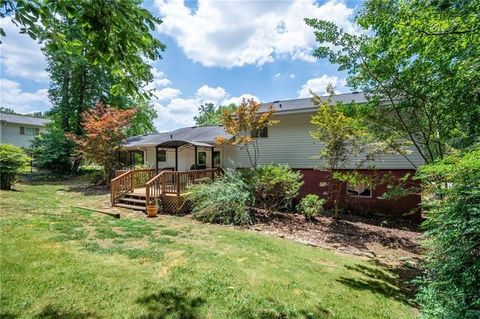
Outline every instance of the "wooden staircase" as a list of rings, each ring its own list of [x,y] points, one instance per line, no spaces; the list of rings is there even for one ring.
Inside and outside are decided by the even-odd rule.
[[[129,193],[128,193],[120,197],[116,203],[114,203],[114,206],[121,207],[134,210],[142,211],[146,211],[146,196],[141,194]]]
[[[110,199],[111,205],[139,211],[146,211],[146,206],[160,201],[163,212],[173,213],[177,213],[186,207],[185,200],[183,195],[186,191],[188,186],[194,184],[202,182],[205,178],[214,179],[216,175],[220,174],[220,169],[215,168],[213,169],[182,171],[162,171],[156,175],[156,170],[150,169],[146,169],[122,171],[118,176],[111,180],[110,186],[111,190]]]

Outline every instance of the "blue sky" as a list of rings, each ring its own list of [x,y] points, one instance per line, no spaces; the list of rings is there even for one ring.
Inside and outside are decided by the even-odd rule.
[[[336,0],[326,1],[310,1],[306,0],[288,1],[189,1],[153,0],[144,2],[145,7],[165,21],[154,34],[168,46],[162,59],[151,63],[156,80],[149,86],[156,88],[158,99],[152,100],[159,116],[155,123],[159,132],[193,124],[193,118],[199,105],[206,102],[221,103],[237,103],[243,97],[251,97],[265,102],[275,100],[290,99],[309,96],[309,90],[322,93],[329,82],[335,84],[337,92],[348,92],[345,82],[345,74],[337,72],[335,66],[324,60],[319,61],[311,56],[315,43],[312,30],[304,24],[303,17],[315,17],[333,21],[350,32],[356,32],[352,19],[361,6],[361,2]],[[26,36],[18,34],[18,29],[7,19],[0,22],[8,34],[0,48],[1,61],[0,102],[2,106],[9,106],[22,113],[48,110],[50,106],[48,99],[48,74],[45,70],[46,64],[40,50],[41,46]]]

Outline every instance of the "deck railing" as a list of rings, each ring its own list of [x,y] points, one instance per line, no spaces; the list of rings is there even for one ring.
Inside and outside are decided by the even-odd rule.
[[[129,192],[133,191],[134,187],[133,186],[133,178],[132,171],[126,171],[111,180],[110,187],[111,194],[110,195],[110,200],[112,204],[116,202],[116,200],[125,194]]]
[[[174,195],[179,196],[186,191],[188,186],[201,182],[207,178],[214,179],[220,172],[220,168],[213,168],[213,169],[182,171],[163,171],[148,181],[145,186],[145,191],[147,202],[147,204],[152,204],[163,195]]]
[[[125,173],[126,172],[131,171],[133,175],[134,188],[144,187],[147,181],[154,177],[157,173],[156,169],[145,168],[145,169],[120,170],[115,170],[115,177],[117,177]]]

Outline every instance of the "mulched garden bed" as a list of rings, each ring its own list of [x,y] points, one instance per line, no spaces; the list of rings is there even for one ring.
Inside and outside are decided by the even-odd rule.
[[[417,268],[423,252],[419,244],[421,234],[418,228],[418,224],[405,220],[376,216],[363,217],[355,215],[345,214],[337,218],[322,216],[316,217],[313,222],[306,221],[303,215],[298,214],[275,212],[267,214],[263,211],[256,211],[257,222],[248,228],[255,230],[304,243],[309,245],[332,249],[344,253],[353,254],[370,258],[382,264],[394,266],[405,266],[413,269]]]

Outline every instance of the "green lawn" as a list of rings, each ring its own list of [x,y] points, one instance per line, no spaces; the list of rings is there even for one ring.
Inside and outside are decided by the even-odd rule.
[[[1,217],[0,318],[285,318],[415,318],[416,310],[400,289],[394,285],[395,279],[392,274],[361,259],[252,232],[221,226],[202,224],[187,218],[164,216],[149,221],[140,214],[128,214],[120,219],[72,208],[73,204],[100,208],[107,199],[107,195],[83,195],[74,181],[68,183],[17,185],[18,191],[0,192],[1,204]]]

